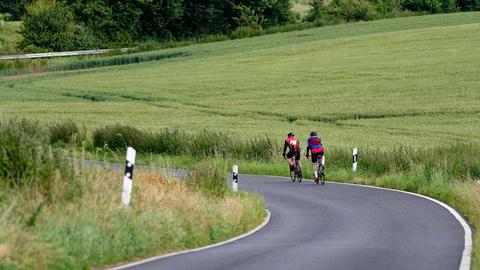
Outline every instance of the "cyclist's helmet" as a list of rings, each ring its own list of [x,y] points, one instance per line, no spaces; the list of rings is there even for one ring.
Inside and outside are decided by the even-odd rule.
[[[313,131],[310,133],[310,136],[317,136],[317,132]]]
[[[294,133],[291,131],[290,131],[287,136],[290,137],[294,136]]]

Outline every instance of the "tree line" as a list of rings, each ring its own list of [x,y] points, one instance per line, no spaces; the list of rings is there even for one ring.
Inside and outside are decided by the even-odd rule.
[[[325,4],[324,0],[309,0],[311,8],[307,15],[303,18],[293,12],[291,0],[121,0],[0,0],[0,14],[9,14],[12,20],[23,20],[21,33],[24,38],[19,46],[22,51],[57,51],[130,46],[142,40],[179,40],[219,34],[228,35],[240,29],[263,29],[306,21],[315,22],[320,25],[351,21],[370,20],[379,18],[401,16],[407,13],[433,13],[480,10],[480,0],[333,0]]]
[[[43,49],[48,48],[55,51],[74,49],[81,49],[107,47],[129,46],[140,40],[151,39],[159,40],[176,39],[185,39],[205,35],[229,33],[242,26],[257,24],[257,27],[267,27],[285,24],[294,22],[290,0],[136,0],[94,0],[90,1],[80,0],[39,0],[35,1],[29,0],[12,1],[8,0],[0,0],[0,13],[10,13],[13,20],[22,20],[24,41],[20,46],[25,50]]]

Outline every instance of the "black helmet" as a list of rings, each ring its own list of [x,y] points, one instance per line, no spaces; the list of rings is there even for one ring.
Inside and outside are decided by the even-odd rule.
[[[317,136],[317,132],[313,131],[310,133],[310,136]]]
[[[294,136],[294,133],[291,131],[290,131],[287,136],[290,137]]]

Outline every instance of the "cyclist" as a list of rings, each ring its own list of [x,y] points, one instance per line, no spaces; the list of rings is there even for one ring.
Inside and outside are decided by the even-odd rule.
[[[296,166],[297,164],[299,178],[300,176],[301,178],[302,174],[300,158],[300,151],[299,142],[297,138],[295,137],[293,132],[289,132],[285,141],[282,155],[284,158],[288,158],[288,160],[290,167],[290,171],[293,171],[293,163],[291,160],[292,157],[294,157]],[[290,151],[286,154],[287,147]]]
[[[310,136],[307,141],[307,143],[306,156],[308,160],[310,157],[310,150],[312,154],[311,162],[312,161],[315,179],[317,182],[319,178],[317,165],[318,165],[317,161],[322,158],[322,167],[324,162],[323,158],[324,154],[324,148],[322,144],[321,138],[316,135],[318,134],[314,131],[310,132]]]

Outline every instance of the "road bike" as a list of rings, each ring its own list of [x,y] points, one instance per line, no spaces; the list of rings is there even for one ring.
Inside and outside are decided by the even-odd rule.
[[[315,179],[315,183],[317,184],[321,183],[323,186],[325,183],[325,168],[323,164],[323,161],[324,157],[322,154],[322,157],[317,159],[316,167],[317,169],[317,178]]]
[[[290,165],[290,174],[292,182],[295,182],[297,179],[300,184],[302,181],[302,172],[298,170],[299,165],[295,162],[295,158],[294,156],[290,158],[290,160],[292,165]]]

